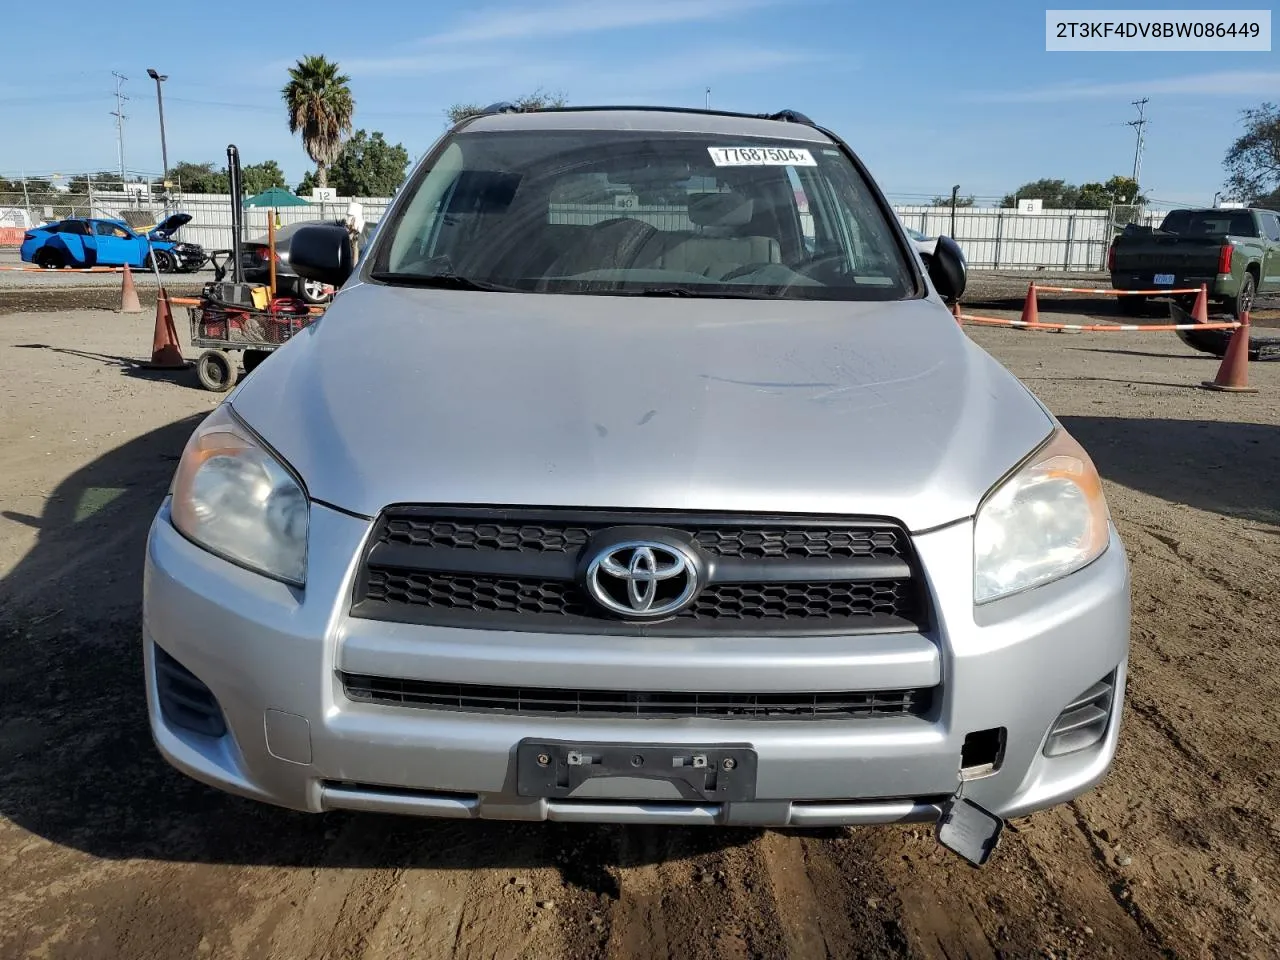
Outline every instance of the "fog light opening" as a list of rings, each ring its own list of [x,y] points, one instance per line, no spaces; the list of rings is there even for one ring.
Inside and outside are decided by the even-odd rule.
[[[1116,675],[1114,671],[1081,693],[1063,709],[1050,730],[1043,749],[1045,756],[1052,758],[1089,749],[1102,741],[1107,731],[1113,702]]]
[[[155,677],[161,711],[166,720],[178,727],[209,737],[218,738],[227,734],[227,728],[219,705],[213,693],[195,675],[158,645],[154,645]]]
[[[966,735],[962,748],[960,771],[962,779],[969,780],[992,775],[999,770],[1004,758],[1007,735],[1006,727],[999,727],[971,732]]]

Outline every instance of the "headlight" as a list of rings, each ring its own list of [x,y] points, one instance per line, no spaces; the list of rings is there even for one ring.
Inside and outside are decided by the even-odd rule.
[[[976,515],[974,533],[974,600],[982,603],[1057,579],[1088,565],[1105,551],[1109,540],[1109,514],[1098,474],[1086,451],[1061,428],[1047,445],[987,496]]]
[[[298,480],[233,415],[225,402],[198,427],[183,452],[172,486],[171,516],[174,527],[190,540],[212,552],[262,574],[297,585],[305,584],[310,503]]]

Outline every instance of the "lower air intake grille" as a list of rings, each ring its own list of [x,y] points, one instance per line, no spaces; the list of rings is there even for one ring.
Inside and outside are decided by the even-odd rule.
[[[157,691],[162,712],[166,719],[175,725],[206,736],[219,737],[226,733],[226,725],[216,698],[204,683],[160,647],[154,646]]]
[[[925,715],[932,705],[932,688],[855,692],[817,693],[723,693],[647,692],[508,687],[394,679],[352,674],[340,675],[349,699],[379,704],[458,711],[523,715],[567,715],[589,717],[701,718],[764,720],[837,720]]]

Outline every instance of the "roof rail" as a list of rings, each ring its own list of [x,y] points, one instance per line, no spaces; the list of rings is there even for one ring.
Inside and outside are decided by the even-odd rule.
[[[805,125],[814,126],[813,122],[807,115],[791,109],[785,109],[772,114],[767,115],[767,119],[778,121],[801,123]]]

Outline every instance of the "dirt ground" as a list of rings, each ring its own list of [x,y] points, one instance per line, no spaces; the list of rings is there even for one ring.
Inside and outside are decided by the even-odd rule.
[[[306,816],[223,796],[173,772],[154,751],[147,729],[139,653],[140,574],[144,536],[189,431],[218,398],[195,387],[194,375],[146,372],[153,319],[82,308],[91,291],[35,295],[0,292],[0,957],[245,958],[783,958],[1280,957],[1280,597],[1280,362],[1250,366],[1254,395],[1215,394],[1195,388],[1217,365],[1165,333],[1053,334],[970,328],[969,333],[1027,383],[1083,442],[1096,459],[1132,563],[1135,616],[1127,708],[1117,763],[1104,783],[1075,802],[1013,823],[991,864],[978,872],[939,848],[922,826],[804,832],[439,822],[360,815]],[[1015,277],[1006,293],[989,286],[984,314],[1019,296]],[[1120,318],[1108,305],[1089,315]]]

